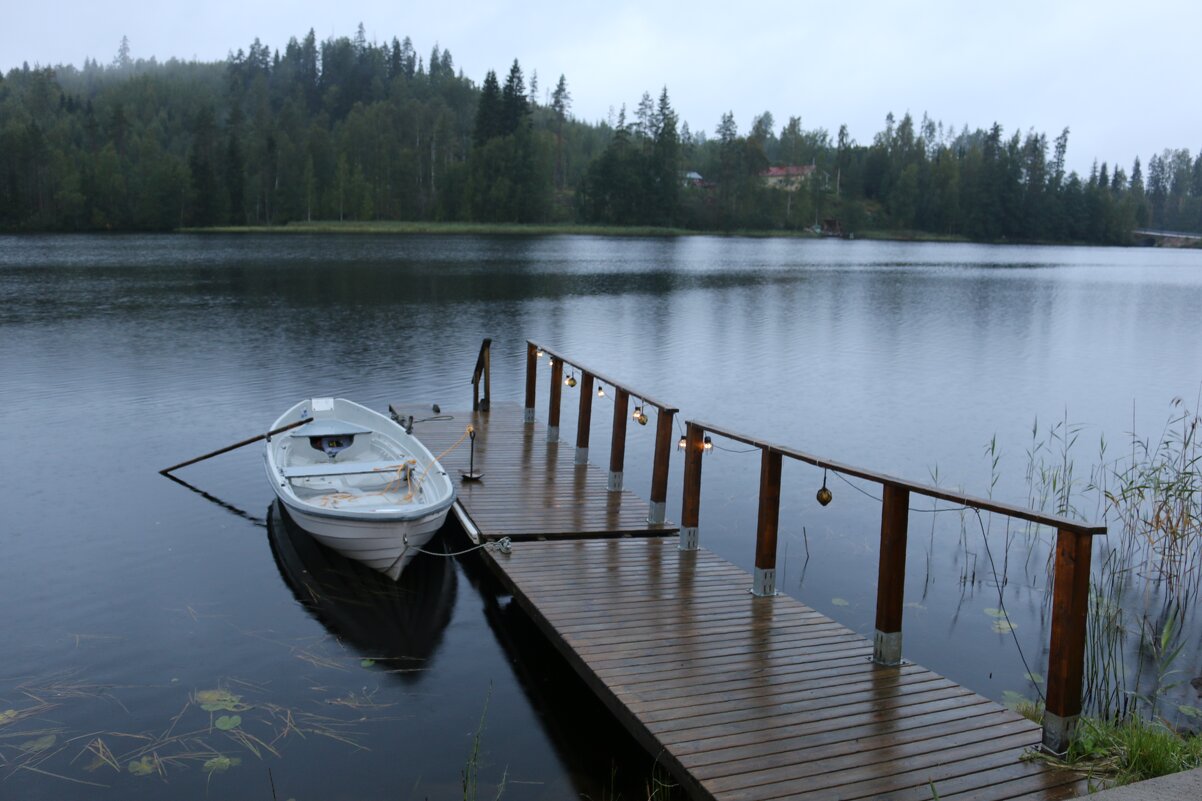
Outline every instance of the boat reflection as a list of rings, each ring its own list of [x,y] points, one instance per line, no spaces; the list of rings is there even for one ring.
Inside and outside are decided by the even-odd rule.
[[[292,520],[277,500],[269,506],[267,524],[270,547],[281,575],[298,601],[340,641],[354,647],[365,658],[374,660],[377,666],[409,682],[416,682],[431,665],[451,617],[457,590],[457,572],[452,557],[419,553],[397,581],[322,546]],[[444,537],[436,536],[424,550],[445,553]]]

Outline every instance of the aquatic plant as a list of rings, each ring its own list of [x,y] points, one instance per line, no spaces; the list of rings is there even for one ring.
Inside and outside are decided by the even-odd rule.
[[[489,703],[491,699],[492,687],[490,683],[478,724],[473,736],[466,763],[461,773],[464,801],[477,801],[479,788],[478,778],[481,761],[481,745]],[[507,783],[508,772],[506,767],[497,785],[495,800],[500,800]]]
[[[1108,786],[1115,786],[1202,767],[1202,735],[1183,736],[1159,721],[1147,721],[1135,715],[1121,720],[1107,720],[1095,718],[1083,718],[1078,727],[1077,734],[1068,752],[1062,760],[1043,753],[1033,758],[1070,768],[1085,774],[1090,780]]]
[[[1171,413],[1159,437],[1150,439],[1131,433],[1128,451],[1112,458],[1106,438],[1099,438],[1097,458],[1084,479],[1076,467],[1076,452],[1083,427],[1064,417],[1041,434],[1038,422],[1033,426],[1025,476],[1030,506],[1070,517],[1101,518],[1108,527],[1108,536],[1096,538],[1090,589],[1084,696],[1087,711],[1110,720],[1138,714],[1147,719],[1189,717],[1193,706],[1174,704],[1169,700],[1189,677],[1180,676],[1180,658],[1188,642],[1196,642],[1201,624],[1194,610],[1202,578],[1202,447],[1198,439],[1199,414],[1174,398]],[[1050,583],[1053,548],[1036,526],[1028,528],[1028,576],[1041,571]],[[1042,553],[1048,560],[1042,571],[1030,569],[1030,561]]]

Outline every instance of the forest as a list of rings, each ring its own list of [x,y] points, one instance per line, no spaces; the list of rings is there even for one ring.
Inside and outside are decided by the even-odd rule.
[[[764,111],[742,132],[732,114],[724,114],[712,130],[690,130],[673,109],[666,86],[599,122],[574,118],[570,85],[565,75],[541,84],[536,72],[526,77],[519,62],[489,71],[478,84],[456,67],[451,52],[436,46],[420,55],[408,37],[368,43],[361,24],[355,37],[291,38],[281,52],[256,41],[218,63],[133,58],[124,39],[111,63],[14,68],[0,78],[0,231],[174,230],[182,227],[276,226],[299,221],[418,221],[634,225],[731,232],[819,230],[908,232],[985,241],[1130,243],[1137,227],[1202,233],[1202,155],[1172,148],[1128,165],[1098,163],[1084,176],[1066,169],[1069,129],[1055,133],[956,128],[928,118],[888,114],[870,143],[855,142],[842,125],[835,134],[791,116],[781,124]]]

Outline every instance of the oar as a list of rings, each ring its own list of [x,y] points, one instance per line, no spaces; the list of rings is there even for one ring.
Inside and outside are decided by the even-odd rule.
[[[244,440],[211,452],[161,470],[159,474],[166,475],[183,467],[191,465],[245,446],[308,423],[312,422],[312,418],[306,418],[288,424],[262,434]]]

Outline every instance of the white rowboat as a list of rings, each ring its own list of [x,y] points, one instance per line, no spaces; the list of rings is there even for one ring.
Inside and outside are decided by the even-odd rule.
[[[315,398],[297,403],[274,423],[272,430],[309,417],[313,421],[269,439],[264,450],[265,468],[272,488],[295,522],[323,544],[395,579],[442,525],[455,498],[455,485],[437,460],[419,440],[388,417],[342,398]]]

